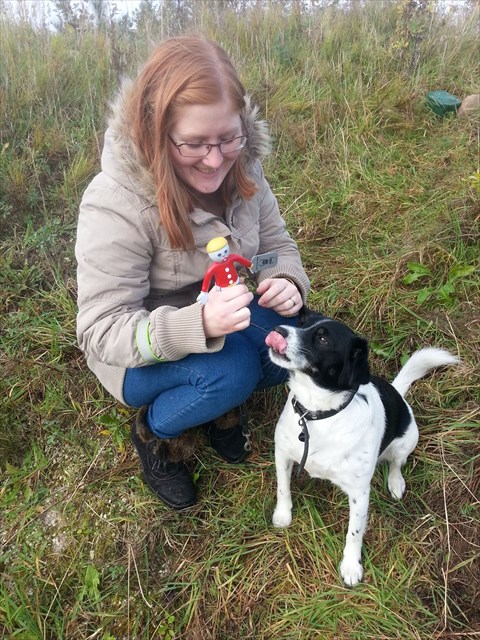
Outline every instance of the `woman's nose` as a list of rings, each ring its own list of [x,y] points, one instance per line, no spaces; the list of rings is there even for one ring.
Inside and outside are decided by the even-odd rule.
[[[223,162],[224,157],[220,150],[219,146],[213,146],[207,156],[203,157],[203,164],[212,168],[216,168],[220,167]]]

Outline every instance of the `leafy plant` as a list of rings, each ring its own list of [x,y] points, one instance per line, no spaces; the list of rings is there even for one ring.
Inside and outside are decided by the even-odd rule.
[[[102,427],[98,434],[102,436],[110,436],[115,445],[120,452],[124,450],[126,441],[128,437],[128,433],[125,428],[125,423],[131,419],[131,411],[119,406],[120,407],[113,407],[110,413],[104,413],[96,418],[96,423]]]
[[[427,283],[417,292],[417,303],[422,304],[429,300],[447,305],[451,305],[454,301],[455,294],[458,286],[461,282],[467,280],[476,270],[475,266],[457,264],[452,266],[447,273],[446,279],[440,282],[436,283],[435,275],[429,267],[420,263],[414,262],[408,262],[407,266],[409,273],[403,277],[402,282],[408,285],[422,281]]]
[[[98,588],[100,581],[100,577],[98,571],[94,565],[88,565],[85,574],[84,583],[80,590],[78,597],[79,604],[81,603],[86,599],[92,604],[97,604],[100,598],[100,593]]]

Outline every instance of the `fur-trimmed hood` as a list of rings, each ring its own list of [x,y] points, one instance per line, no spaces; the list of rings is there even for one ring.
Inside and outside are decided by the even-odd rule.
[[[136,148],[128,134],[128,124],[126,120],[125,107],[126,97],[133,84],[131,80],[124,80],[118,93],[110,104],[110,115],[108,119],[108,128],[105,135],[105,144],[102,156],[102,169],[108,173],[126,187],[142,195],[154,203],[156,190],[153,177],[146,166],[143,158]],[[246,106],[242,115],[248,138],[245,148],[247,156],[247,170],[257,160],[262,160],[269,154],[271,146],[271,140],[266,121],[259,119],[259,107],[252,104],[251,95],[245,95]]]

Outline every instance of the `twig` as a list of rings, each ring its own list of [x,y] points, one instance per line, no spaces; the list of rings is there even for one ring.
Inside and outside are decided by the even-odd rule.
[[[135,558],[135,556],[132,549],[131,543],[128,543],[128,547],[129,559],[130,562],[130,556],[132,558],[136,574],[139,587],[142,598],[145,603],[149,608],[153,608],[153,605],[148,602],[144,594],[142,587],[138,570]]]
[[[448,586],[448,578],[450,559],[451,552],[450,537],[450,530],[446,492],[446,482],[444,466],[442,464],[442,472],[443,484],[442,482],[445,517],[447,534],[447,553],[446,568],[442,568],[442,573],[444,577],[444,582],[445,586],[444,593],[444,626],[443,630],[447,630],[448,604],[447,600]],[[443,440],[440,440],[441,444],[442,460],[446,466],[446,463],[443,444]]]
[[[475,502],[475,503],[479,503],[479,499],[470,489],[460,477],[448,462],[444,459],[443,461],[445,464],[460,482],[468,493],[470,494]],[[442,445],[442,455],[443,453],[443,438],[441,439]]]

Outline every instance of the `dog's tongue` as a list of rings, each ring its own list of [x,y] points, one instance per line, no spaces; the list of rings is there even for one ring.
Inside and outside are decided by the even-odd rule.
[[[271,331],[267,336],[265,340],[267,346],[271,348],[275,351],[280,354],[284,354],[287,347],[287,343],[285,339],[281,334],[276,331]]]

